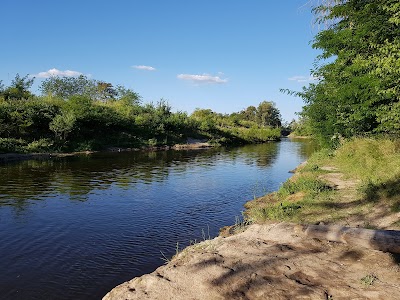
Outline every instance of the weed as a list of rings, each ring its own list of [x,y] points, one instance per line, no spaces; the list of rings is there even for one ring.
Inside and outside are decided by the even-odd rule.
[[[335,164],[339,166],[342,171],[352,177],[360,179],[366,182],[370,182],[374,184],[379,184],[398,178],[400,173],[400,152],[397,145],[397,141],[389,139],[355,138],[344,143],[336,152],[335,158],[333,160]]]
[[[208,233],[207,238],[205,232],[203,228],[202,228],[201,232],[202,230],[202,235],[203,241],[208,240],[210,240],[211,239],[209,225],[207,225],[207,235]]]
[[[243,232],[247,226],[251,224],[252,222],[243,215],[243,211],[242,213],[242,217],[238,216],[235,217],[235,223],[233,227],[234,232],[237,233]]]
[[[179,243],[180,242],[177,242],[175,248],[175,254],[171,257],[173,258],[168,258],[161,250],[160,252],[162,256],[161,258],[166,264],[170,262],[171,262],[172,259],[177,256],[181,253],[187,249],[181,249]],[[208,224],[207,227],[207,235],[203,228],[201,229],[203,242],[210,240],[211,240],[210,229]],[[197,241],[196,239],[194,240],[190,240],[188,246],[193,246],[197,245],[201,243],[201,241]]]
[[[376,202],[378,199],[378,194],[379,190],[378,186],[377,186],[370,181],[365,181],[367,182],[363,182],[358,188],[358,191],[363,195],[365,200],[369,202]]]
[[[267,191],[266,187],[262,185],[258,180],[255,185],[252,186],[251,191],[252,192],[253,200],[255,200],[257,199],[257,195],[261,193],[262,194],[266,194],[267,192]]]
[[[166,255],[160,250],[161,255],[162,255],[161,259],[166,263],[164,264],[168,264],[171,260],[172,259],[168,259]]]
[[[369,274],[360,279],[361,283],[365,285],[366,286],[370,286],[374,284],[378,279],[376,275],[372,274]]]
[[[162,256],[162,258],[161,258],[166,264],[170,262],[171,262],[172,258],[178,255],[181,251],[179,247],[179,242],[177,242],[176,245],[175,250],[175,254],[171,259],[167,258],[167,257],[160,249],[160,252]]]

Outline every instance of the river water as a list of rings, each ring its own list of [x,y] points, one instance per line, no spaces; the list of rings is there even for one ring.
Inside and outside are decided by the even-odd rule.
[[[237,148],[184,151],[101,153],[40,161],[26,161],[0,166],[0,299],[99,299],[115,286],[136,276],[151,272],[164,263],[163,256],[169,258],[174,254],[177,242],[181,248],[193,241],[216,236],[220,227],[234,224],[236,218],[240,216],[246,201],[277,189],[290,175],[288,171],[293,169],[313,152],[314,146],[306,141],[292,141],[285,139],[281,142],[247,146]]]

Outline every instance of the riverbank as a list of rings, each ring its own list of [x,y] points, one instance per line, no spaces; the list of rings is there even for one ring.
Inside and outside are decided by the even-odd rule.
[[[343,243],[331,242],[328,233],[325,239],[313,239],[297,232],[295,223],[344,225],[354,227],[400,230],[400,220],[399,163],[399,149],[397,141],[380,141],[359,139],[344,145],[336,152],[323,151],[315,155],[297,170],[296,174],[276,192],[246,203],[246,223],[254,223],[249,226],[238,224],[225,232],[236,233],[232,235],[222,235],[212,240],[200,243],[185,249],[153,273],[136,278],[117,287],[102,299],[277,299],[396,299],[400,293],[399,268],[399,255]]]
[[[0,163],[6,163],[25,160],[39,160],[57,158],[73,156],[80,155],[89,155],[100,151],[79,151],[81,152],[59,153],[6,153],[0,154]],[[194,140],[188,140],[187,144],[178,144],[171,146],[153,147],[131,148],[121,148],[115,147],[106,149],[106,150],[100,152],[121,152],[144,151],[155,151],[178,150],[194,150],[207,149],[215,146],[209,143],[204,141]]]
[[[240,233],[227,237],[219,237],[187,248],[177,255],[168,263],[150,274],[135,278],[115,288],[105,296],[102,300],[132,299],[270,299],[396,299],[400,293],[399,277],[400,267],[389,253],[304,237],[296,233],[292,223],[274,223],[266,225],[253,224]]]

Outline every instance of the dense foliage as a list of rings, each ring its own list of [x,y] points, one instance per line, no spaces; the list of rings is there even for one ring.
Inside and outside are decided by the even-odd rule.
[[[153,147],[187,142],[188,137],[211,141],[212,143],[225,145],[263,142],[280,139],[280,114],[274,103],[264,101],[257,108],[252,107],[240,112],[228,115],[220,114],[204,109],[198,109],[190,116],[184,112],[174,112],[165,100],[161,100],[157,103],[142,104],[140,97],[136,92],[121,86],[114,87],[111,83],[90,79],[84,76],[74,77],[52,77],[43,81],[40,88],[42,96],[35,96],[29,90],[33,82],[30,78],[17,75],[8,88],[0,84],[0,152],[32,152],[98,150],[113,147]]]
[[[336,0],[333,5],[331,0],[315,8],[314,12],[319,16],[318,21],[330,25],[315,36],[313,47],[322,51],[316,62],[313,75],[319,79],[316,83],[311,84],[300,92],[290,92],[304,98],[305,104],[302,114],[307,120],[313,135],[326,144],[333,144],[333,137],[349,137],[360,134],[373,134],[380,133],[399,134],[400,124],[400,5],[398,1],[392,0]]]

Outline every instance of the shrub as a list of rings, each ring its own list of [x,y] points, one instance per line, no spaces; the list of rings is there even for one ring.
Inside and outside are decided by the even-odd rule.
[[[48,152],[52,150],[53,142],[52,140],[48,139],[38,139],[40,140],[36,140],[30,143],[25,147],[24,147],[27,152]]]
[[[21,139],[9,138],[0,138],[0,152],[6,153],[10,153],[14,152],[21,153],[25,151],[24,146],[26,146],[27,142]]]

